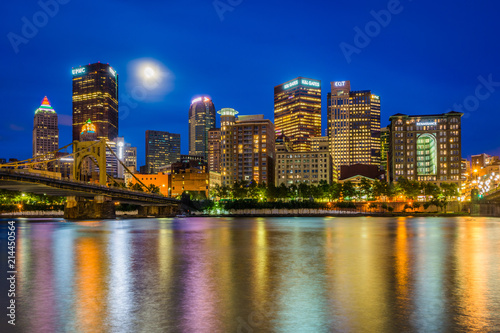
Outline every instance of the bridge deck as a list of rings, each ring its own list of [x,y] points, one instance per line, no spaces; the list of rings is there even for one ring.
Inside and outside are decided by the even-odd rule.
[[[152,205],[156,206],[169,205],[177,205],[181,201],[174,199],[165,197],[161,195],[119,188],[105,186],[76,181],[64,180],[40,175],[21,170],[7,169],[0,169],[0,188],[3,189],[19,191],[40,194],[44,194],[58,196],[72,196],[92,198],[96,196],[102,195],[110,197],[114,201],[142,205]]]

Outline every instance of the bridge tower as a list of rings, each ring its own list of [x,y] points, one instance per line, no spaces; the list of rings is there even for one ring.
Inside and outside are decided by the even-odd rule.
[[[82,169],[82,163],[85,158],[89,157],[94,159],[99,169],[99,185],[106,185],[106,142],[104,138],[99,141],[86,141],[82,142],[78,141],[74,141],[73,144],[74,159],[73,168],[73,180],[82,181],[81,177]]]

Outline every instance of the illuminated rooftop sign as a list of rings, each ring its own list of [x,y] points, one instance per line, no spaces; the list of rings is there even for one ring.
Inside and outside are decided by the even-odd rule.
[[[294,80],[294,81],[287,83],[284,85],[284,89],[288,89],[297,85],[298,85],[299,81],[300,80]]]
[[[109,71],[110,71],[112,75],[116,77],[116,71],[111,67],[109,67]]]
[[[421,122],[417,122],[416,125],[419,126],[435,126],[438,124],[434,121],[435,122],[429,121],[423,121]]]
[[[294,80],[285,84],[284,85],[284,89],[288,89],[296,86],[300,84],[306,86],[319,88],[320,86],[320,82],[315,80],[303,79],[299,79],[301,80],[295,79],[297,80]]]
[[[79,67],[81,68],[72,69],[72,74],[75,75],[84,74],[86,72],[86,68],[84,67]]]
[[[320,87],[320,82],[318,81],[305,79],[301,79],[301,84],[304,85],[314,87]]]
[[[206,97],[200,97],[193,99],[191,102],[191,104],[201,102],[203,102],[201,101],[205,102],[205,103],[210,101],[210,98]]]
[[[334,82],[334,86],[337,87],[344,87],[346,82],[347,81],[336,81],[338,82]]]

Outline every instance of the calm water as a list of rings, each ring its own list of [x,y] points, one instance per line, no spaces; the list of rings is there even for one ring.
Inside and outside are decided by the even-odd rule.
[[[72,222],[53,220],[18,221],[17,262],[17,329],[22,332],[500,332],[500,219],[484,218],[366,218],[202,218]],[[2,221],[1,269],[6,272],[6,221]],[[2,309],[0,332],[10,332],[5,327],[6,317]],[[2,300],[6,299],[5,282],[2,278]]]

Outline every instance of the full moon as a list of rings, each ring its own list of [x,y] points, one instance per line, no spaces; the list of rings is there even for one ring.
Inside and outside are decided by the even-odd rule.
[[[155,71],[150,67],[146,67],[144,70],[144,74],[146,78],[150,78],[154,76],[155,75]]]

